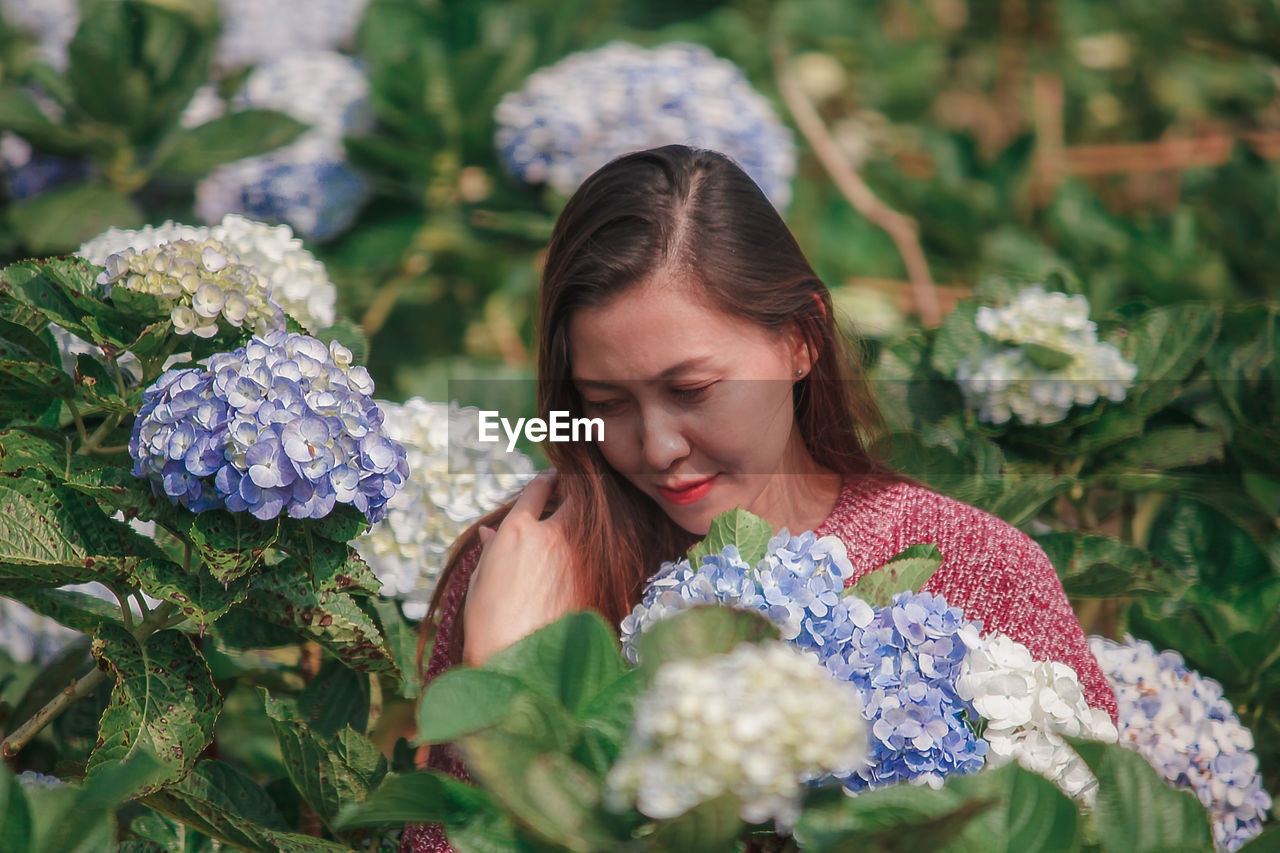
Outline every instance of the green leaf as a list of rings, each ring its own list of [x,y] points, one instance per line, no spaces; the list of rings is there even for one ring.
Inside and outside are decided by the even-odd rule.
[[[276,546],[291,554],[290,571],[296,571],[309,578],[316,589],[327,591],[358,591],[370,595],[379,595],[382,585],[362,557],[346,542],[326,538],[318,534],[310,526],[288,519],[281,523],[281,537]]]
[[[779,639],[778,629],[759,613],[735,610],[727,607],[705,607],[699,606],[673,615],[649,627],[636,641],[636,649],[642,668],[651,673],[662,664],[671,660],[700,658],[730,652],[743,642],[757,643]]]
[[[30,850],[40,853],[97,853],[113,844],[115,836],[115,811],[125,801],[147,786],[163,768],[152,755],[139,754],[127,763],[115,766],[85,781],[84,785],[29,793],[30,803],[37,824]]]
[[[141,227],[145,218],[142,212],[128,196],[108,187],[95,184],[79,184],[54,189],[13,205],[9,211],[9,219],[28,251],[34,254],[58,254],[73,251],[83,243],[112,227],[135,229]]]
[[[627,668],[620,652],[616,635],[599,614],[592,611],[578,611],[567,615],[492,655],[485,663],[484,670],[510,675],[577,715],[603,690],[624,674]]]
[[[402,775],[389,774],[364,802],[345,807],[334,823],[335,828],[342,829],[353,827],[395,825],[411,823],[441,822],[447,824],[463,824],[479,813],[495,810],[491,798],[483,791],[437,771],[421,771]]]
[[[737,850],[736,841],[743,829],[743,822],[739,815],[741,804],[740,799],[730,793],[700,804],[676,817],[658,822],[656,831],[647,838],[646,849],[659,853],[682,853],[686,851],[705,851],[712,853]]]
[[[357,731],[366,731],[371,698],[370,677],[367,673],[355,671],[330,658],[325,660],[319,672],[307,685],[298,698],[298,710],[303,720],[313,732],[323,737],[331,737],[348,726]]]
[[[216,580],[225,584],[250,574],[261,567],[265,551],[274,544],[279,533],[279,521],[263,522],[244,513],[233,513],[223,510],[210,510],[197,514],[188,532],[198,555]]]
[[[465,737],[460,744],[469,772],[518,822],[543,841],[571,851],[589,851],[610,848],[618,843],[595,813],[600,802],[602,781],[564,754],[556,751],[539,751],[526,740],[496,729]]]
[[[1154,561],[1151,556],[1141,549],[1104,536],[1078,532],[1057,532],[1034,537],[1051,561],[1068,595],[1074,597],[1108,597],[1158,594],[1175,597],[1183,592],[1195,579],[1195,574],[1180,573],[1168,565]]]
[[[295,140],[308,126],[285,114],[266,110],[243,110],[229,113],[193,128],[176,130],[167,141],[168,153],[155,169],[157,174],[188,180],[199,180],[220,165],[271,151]]]
[[[418,659],[419,637],[417,629],[402,614],[399,606],[395,600],[381,597],[373,600],[373,606],[379,618],[382,629],[401,675],[400,694],[407,699],[416,699],[421,691],[421,674]]]
[[[1046,370],[1058,370],[1071,364],[1074,360],[1075,356],[1070,353],[1057,350],[1041,344],[1031,343],[1024,343],[1019,346],[1030,361],[1037,366]]]
[[[60,589],[36,589],[24,591],[10,591],[5,596],[19,601],[35,612],[48,617],[69,628],[85,633],[93,633],[103,624],[118,624],[121,614],[119,606],[85,593]]]
[[[249,591],[248,578],[240,578],[225,584],[215,579],[203,565],[198,564],[188,571],[170,560],[153,558],[140,561],[132,572],[133,581],[147,594],[172,603],[202,631],[227,614],[232,607],[246,598]]]
[[[1280,826],[1273,825],[1262,833],[1241,847],[1237,849],[1236,853],[1280,853]]]
[[[24,476],[0,478],[0,589],[39,586],[56,586],[89,581],[117,582],[126,579],[138,536],[126,526],[108,519],[91,500],[63,486],[53,485],[48,479]]]
[[[268,840],[271,833],[287,833],[287,826],[266,792],[245,773],[226,763],[215,760],[206,760],[198,763],[186,778],[142,799],[142,804],[219,841],[257,853],[277,853]]]
[[[1141,413],[1149,415],[1163,408],[1177,396],[1179,387],[1208,349],[1214,338],[1221,313],[1220,307],[1196,303],[1180,303],[1151,309],[1129,325],[1120,346],[1122,354],[1138,368],[1135,387],[1127,395]]]
[[[893,595],[899,592],[919,592],[943,564],[943,555],[934,543],[912,545],[879,568],[868,573],[842,592],[842,596],[854,596],[862,599],[874,607],[885,607],[892,603]]]
[[[156,755],[163,768],[141,793],[151,792],[186,775],[212,740],[214,724],[223,703],[204,659],[181,631],[163,630],[139,642],[130,633],[115,625],[102,625],[94,636],[93,651],[101,666],[106,667],[116,680],[109,704],[101,719],[98,744],[86,765],[90,782],[106,769],[128,761],[142,751]]]
[[[972,355],[990,344],[988,339],[977,328],[975,321],[978,305],[971,301],[961,301],[945,318],[934,341],[930,358],[931,367],[947,378],[954,377],[958,366]]]
[[[0,762],[0,850],[26,853],[33,849],[34,823],[26,790],[4,763]]]
[[[332,738],[319,737],[299,716],[297,709],[272,698],[264,688],[260,688],[265,704],[265,709],[279,744],[286,771],[301,795],[316,813],[329,825],[343,807],[364,800],[386,775],[388,764],[377,746],[349,727],[345,727]]]
[[[1118,745],[1066,738],[1098,779],[1099,785],[1093,815],[1102,849],[1109,852],[1141,853],[1175,849],[1213,851],[1213,842],[1209,818],[1205,809],[1190,791],[1173,789],[1140,754]]]
[[[991,785],[991,794],[999,799],[998,803],[967,826],[954,847],[984,853],[1067,853],[1079,849],[1077,810],[1075,804],[1043,776],[1022,769],[1014,763],[993,771],[983,771]]]
[[[29,361],[13,361],[0,359],[0,394],[42,394],[50,397],[71,398],[75,393],[72,378],[58,367],[51,364]]]
[[[1180,426],[1156,429],[1116,447],[1115,461],[1102,465],[1097,476],[1106,477],[1117,474],[1136,471],[1149,473],[1202,464],[1223,459],[1224,443],[1221,433],[1191,426]]]
[[[348,666],[361,671],[398,673],[393,657],[376,625],[348,593],[316,591],[295,575],[280,571],[267,571],[253,577],[250,584],[250,595],[244,606],[267,621],[293,630],[303,637],[315,641],[333,653]]]
[[[688,559],[695,568],[701,565],[702,557],[721,553],[725,547],[732,545],[736,547],[742,560],[753,567],[765,554],[768,542],[774,534],[772,526],[766,521],[740,508],[736,508],[719,515],[712,519],[707,535],[688,552]]]
[[[455,667],[442,673],[429,683],[418,705],[415,744],[451,742],[464,735],[474,733],[497,724],[505,717],[514,697],[531,689],[516,676],[482,669]]]

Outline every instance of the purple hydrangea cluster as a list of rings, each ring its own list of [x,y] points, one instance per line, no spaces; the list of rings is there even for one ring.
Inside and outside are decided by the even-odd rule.
[[[1234,851],[1260,833],[1273,800],[1262,784],[1252,731],[1243,725],[1218,682],[1187,667],[1181,654],[1170,650],[1157,652],[1150,643],[1127,636],[1122,644],[1098,636],[1090,636],[1090,646],[1117,698],[1121,744],[1138,752],[1174,786],[1193,791],[1212,817],[1215,842],[1219,850]]]
[[[166,371],[145,393],[129,446],[136,476],[151,479],[154,491],[195,512],[221,507],[267,520],[286,512],[293,518],[323,518],[339,503],[352,504],[374,523],[385,515],[387,503],[409,476],[404,448],[384,434],[382,413],[370,396],[375,388],[365,368],[352,364],[352,353],[337,342],[327,344],[305,335],[277,331],[253,339],[243,348],[209,357],[206,367]]]
[[[864,701],[863,715],[871,724],[871,763],[842,781],[851,792],[877,788],[904,781],[940,788],[946,776],[977,771],[983,766],[988,744],[976,736],[965,718],[978,719],[975,710],[956,691],[964,657],[981,643],[979,625],[967,619],[959,607],[948,606],[944,598],[927,593],[899,592],[888,607],[876,608],[873,619],[824,662],[833,674],[860,687]]]

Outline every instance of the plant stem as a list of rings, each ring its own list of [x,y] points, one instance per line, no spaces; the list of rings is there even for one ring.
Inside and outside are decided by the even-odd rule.
[[[96,668],[82,678],[75,680],[11,734],[0,745],[0,758],[8,758],[17,754],[49,723],[77,701],[89,695],[107,676],[106,670]],[[135,628],[130,632],[135,639],[140,641],[169,625],[178,606],[166,601],[155,610]]]
[[[82,416],[74,402],[68,399],[65,402],[72,416],[82,443],[87,443],[89,439],[88,435]]]
[[[109,587],[120,605],[122,620],[127,631],[132,632],[135,628],[132,611],[128,602],[127,596],[123,595],[113,587]]]
[[[76,455],[87,455],[95,450],[111,431],[119,425],[123,418],[122,414],[116,413],[107,418],[92,435],[88,437],[76,451]]]
[[[370,673],[369,683],[370,687],[370,704],[366,729],[366,735],[371,737],[380,718],[383,708],[384,701],[381,680],[377,673]]]

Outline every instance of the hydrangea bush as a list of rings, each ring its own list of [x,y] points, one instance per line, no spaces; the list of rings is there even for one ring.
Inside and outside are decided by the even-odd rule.
[[[1000,425],[1015,417],[1023,424],[1051,424],[1061,421],[1074,406],[1090,406],[1103,397],[1113,402],[1123,401],[1137,374],[1137,366],[1126,360],[1115,345],[1097,340],[1097,324],[1089,319],[1089,302],[1083,295],[1047,292],[1037,284],[1022,289],[1009,304],[1002,307],[978,306],[974,324],[986,337],[987,345],[956,366],[955,376],[969,406],[977,411],[980,420]]]
[[[1127,636],[1122,644],[1094,635],[1089,644],[1116,696],[1120,718],[1120,743],[1138,752],[1173,785],[1193,791],[1213,819],[1214,839],[1219,849],[1233,852],[1259,833],[1273,800],[1263,787],[1251,731],[1242,725],[1218,683],[1188,668],[1181,655],[1174,651],[1157,652],[1150,643]]]
[[[870,734],[870,760],[841,780],[850,794],[906,781],[939,789],[947,777],[975,772],[994,754],[994,766],[1016,759],[1023,767],[1043,774],[1071,796],[1083,796],[1094,781],[1061,737],[1067,735],[1114,743],[1117,734],[1107,714],[1087,706],[1076,672],[1061,663],[1033,661],[1027,648],[996,632],[982,637],[981,626],[937,595],[903,590],[876,607],[858,595],[883,595],[873,587],[847,586],[855,573],[842,543],[835,537],[818,537],[810,531],[794,538],[785,529],[771,539],[754,567],[729,543],[721,552],[700,554],[696,569],[689,558],[664,564],[645,589],[644,597],[620,625],[624,655],[637,662],[637,643],[645,631],[672,614],[700,605],[720,605],[758,612],[778,627],[781,637],[823,664],[832,675],[857,687]],[[985,723],[982,737],[978,735],[979,718]],[[737,523],[751,525],[749,515]]]
[[[575,54],[529,76],[521,90],[507,94],[496,108],[496,146],[508,171],[531,185],[546,183],[567,196],[590,174],[616,156],[633,151],[677,142],[717,150],[735,159],[779,209],[789,204],[796,157],[790,131],[780,122],[766,99],[751,86],[737,66],[697,44],[671,43],[650,49],[616,41],[598,49]]]
[[[401,404],[377,400],[386,434],[404,447],[410,472],[407,481],[387,505],[387,515],[354,543],[383,585],[382,594],[400,599],[406,616],[416,619],[424,617],[449,547],[473,522],[499,506],[536,474],[531,460],[520,451],[506,452],[499,444],[478,441],[478,409],[451,404],[432,403],[415,396]]]

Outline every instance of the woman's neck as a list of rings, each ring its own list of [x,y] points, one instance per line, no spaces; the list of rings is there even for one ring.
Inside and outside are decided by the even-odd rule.
[[[776,473],[771,476],[767,485],[748,510],[770,522],[776,530],[785,527],[793,533],[816,529],[826,520],[839,498],[844,478],[838,473],[824,467],[814,459],[796,433]]]

